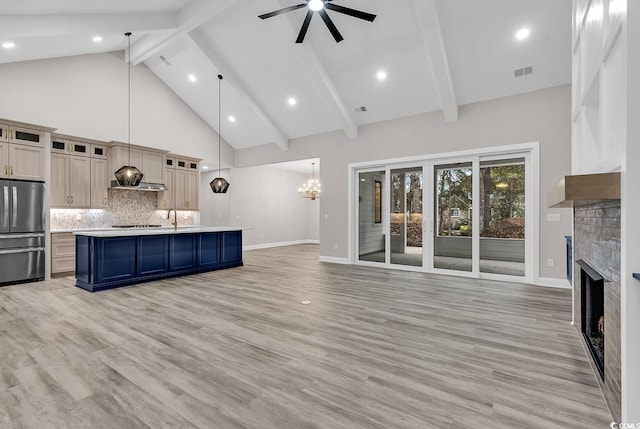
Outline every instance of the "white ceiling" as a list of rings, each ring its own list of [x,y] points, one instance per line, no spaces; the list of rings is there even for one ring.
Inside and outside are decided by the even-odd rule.
[[[294,44],[307,8],[262,20],[257,15],[300,3],[304,0],[0,0],[0,42],[15,41],[15,49],[0,49],[0,63],[122,50],[126,48],[125,30],[133,32],[131,53],[134,64],[144,63],[213,128],[218,131],[218,73],[222,73],[222,137],[237,149],[273,143],[286,150],[289,139],[342,129],[350,139],[356,138],[359,125],[422,113],[443,110],[443,121],[456,122],[459,105],[570,83],[571,66],[571,4],[565,0],[393,0],[338,0],[334,3],[379,15],[373,23],[328,11],[345,40],[337,44],[318,15],[314,15],[304,44]],[[514,69],[532,65],[534,74],[515,79]],[[515,32],[524,27],[531,29],[531,36],[522,42],[515,39]],[[375,76],[379,70],[386,70],[388,78],[381,83]],[[299,102],[294,108],[287,104],[288,97],[295,97]],[[96,34],[103,37],[101,44],[91,41]],[[234,124],[226,120],[230,114],[238,119]],[[187,79],[189,73],[197,77],[195,84]],[[354,109],[366,105],[365,113]]]

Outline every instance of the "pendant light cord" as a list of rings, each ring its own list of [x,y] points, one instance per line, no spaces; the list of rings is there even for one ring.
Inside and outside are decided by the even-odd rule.
[[[129,55],[128,62],[128,159],[129,157],[128,165],[131,166],[131,149],[130,145],[131,137],[131,40],[130,42],[131,33],[129,32],[125,34],[128,39],[128,57]]]
[[[218,144],[219,154],[219,168],[218,177],[221,177],[221,173],[220,175],[221,169],[221,126],[222,128],[221,121],[221,82],[223,78],[224,77],[220,74],[218,75],[219,81],[219,128],[218,132],[219,136],[218,140],[219,140]]]

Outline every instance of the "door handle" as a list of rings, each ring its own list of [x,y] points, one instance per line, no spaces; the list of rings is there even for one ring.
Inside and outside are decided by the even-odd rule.
[[[13,165],[11,165],[10,168],[10,174],[12,177],[14,173],[13,172]]]
[[[9,226],[9,193],[8,186],[4,186],[3,189],[4,214],[3,225],[5,228]]]
[[[16,187],[12,187],[13,201],[13,205],[12,209],[13,213],[12,223],[12,227],[16,227],[17,225],[18,209],[18,200],[17,189]]]

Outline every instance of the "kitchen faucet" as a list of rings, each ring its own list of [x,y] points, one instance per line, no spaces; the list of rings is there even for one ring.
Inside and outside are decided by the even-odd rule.
[[[167,219],[170,219],[170,215],[173,210],[174,214],[174,222],[172,222],[173,227],[174,225],[174,230],[177,230],[178,224],[177,216],[177,212],[174,208],[168,210]]]

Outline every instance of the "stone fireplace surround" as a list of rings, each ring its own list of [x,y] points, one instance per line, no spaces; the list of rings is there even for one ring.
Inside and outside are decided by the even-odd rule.
[[[621,414],[621,324],[620,320],[621,266],[621,204],[619,199],[615,200],[589,201],[575,201],[574,212],[574,235],[573,239],[574,261],[582,260],[584,261],[604,278],[605,355],[604,362],[604,380],[602,380],[582,335],[581,281],[580,264],[574,262],[574,320],[587,354],[592,364],[595,376],[600,386],[613,417],[619,422]]]

